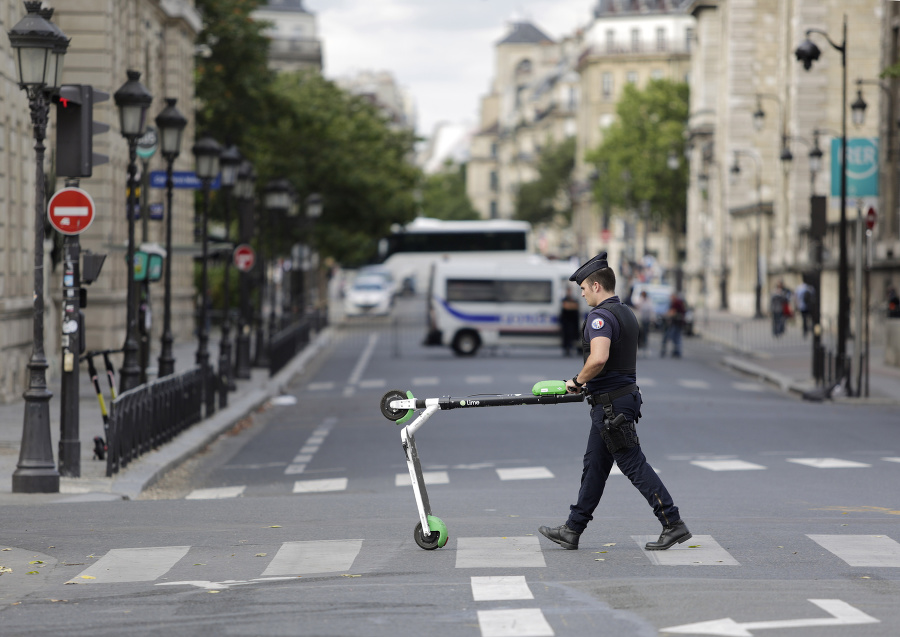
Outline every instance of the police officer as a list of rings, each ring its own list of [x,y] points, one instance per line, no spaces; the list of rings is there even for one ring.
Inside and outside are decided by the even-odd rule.
[[[602,252],[581,266],[570,278],[580,286],[582,295],[593,308],[582,326],[582,344],[584,367],[566,383],[569,393],[584,391],[591,406],[591,428],[583,461],[583,470],[577,502],[571,506],[567,523],[554,528],[541,526],[538,532],[566,549],[577,549],[580,538],[602,496],[607,479],[614,462],[648,501],[663,528],[658,540],[645,545],[646,550],[665,550],[692,537],[667,489],[647,462],[639,444],[634,425],[640,417],[641,395],[635,379],[639,325],[633,313],[615,294],[615,273],[607,264],[607,252]]]

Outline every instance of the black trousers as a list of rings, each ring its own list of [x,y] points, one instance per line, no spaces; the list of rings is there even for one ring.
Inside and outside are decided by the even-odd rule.
[[[604,412],[601,405],[592,407],[591,414],[592,425],[583,462],[583,470],[577,502],[570,506],[570,514],[566,525],[575,532],[582,532],[593,518],[593,512],[598,505],[605,489],[605,484],[614,463],[618,465],[621,471],[641,493],[650,505],[661,524],[666,525],[672,524],[680,520],[680,514],[669,493],[656,472],[649,466],[639,444],[614,454],[610,453],[600,434],[603,423]]]

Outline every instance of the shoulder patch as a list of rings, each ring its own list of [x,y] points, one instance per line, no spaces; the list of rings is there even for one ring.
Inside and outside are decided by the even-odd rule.
[[[604,327],[605,323],[603,319],[601,318],[596,318],[592,321],[591,325],[592,329],[597,330],[598,330]]]

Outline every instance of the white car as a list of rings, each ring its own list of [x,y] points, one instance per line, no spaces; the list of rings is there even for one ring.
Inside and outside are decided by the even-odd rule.
[[[348,316],[377,315],[386,315],[390,313],[393,300],[393,291],[381,276],[359,276],[346,292],[344,301],[345,313]]]

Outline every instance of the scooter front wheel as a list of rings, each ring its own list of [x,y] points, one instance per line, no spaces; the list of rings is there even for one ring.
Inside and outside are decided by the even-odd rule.
[[[414,539],[419,547],[426,550],[433,550],[445,546],[448,540],[448,533],[446,525],[441,519],[434,516],[428,516],[429,527],[433,530],[428,535],[424,535],[421,521],[417,524],[414,530]]]

